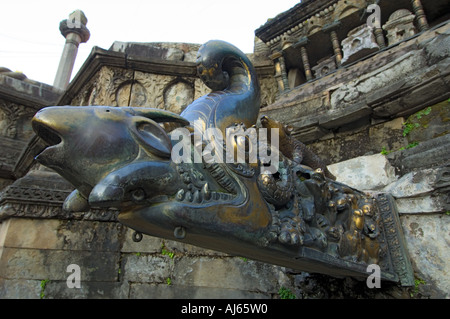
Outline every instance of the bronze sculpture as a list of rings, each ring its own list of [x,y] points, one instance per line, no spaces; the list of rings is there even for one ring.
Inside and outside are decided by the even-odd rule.
[[[220,41],[210,41],[200,48],[197,61],[199,77],[214,91],[195,101],[180,115],[157,109],[125,107],[89,106],[85,107],[48,107],[38,112],[31,122],[35,131],[49,146],[36,157],[37,161],[53,169],[74,185],[77,189],[65,200],[64,209],[74,211],[84,211],[92,207],[115,207],[120,210],[119,221],[140,233],[181,241],[203,247],[305,271],[366,278],[368,264],[379,264],[382,270],[382,279],[411,284],[411,270],[404,246],[395,206],[387,195],[373,197],[326,177],[323,169],[314,169],[280,151],[272,139],[252,139],[260,109],[260,90],[253,66],[245,54],[230,44]],[[204,156],[209,147],[222,159],[221,152],[228,151],[226,161],[216,161]],[[184,161],[173,161],[174,149],[183,151]],[[249,161],[255,148],[268,152]],[[228,160],[239,152],[244,153],[245,161]],[[226,136],[228,143],[222,146],[218,135]],[[182,136],[186,147],[178,148]],[[204,134],[213,129],[213,137]],[[269,170],[269,164],[276,167],[276,171]],[[228,139],[230,130],[233,138]]]

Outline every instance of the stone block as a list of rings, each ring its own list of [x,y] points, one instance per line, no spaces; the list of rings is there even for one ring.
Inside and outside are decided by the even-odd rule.
[[[39,299],[40,297],[41,285],[40,287],[41,281],[39,280],[35,280],[15,279],[11,280],[2,278],[0,276],[0,299]]]
[[[427,43],[425,47],[425,51],[427,55],[427,58],[430,64],[431,65],[435,64],[440,61],[446,58],[450,57],[450,30],[441,31],[436,32],[437,36]]]
[[[173,284],[169,285],[165,284],[151,284],[131,283],[130,299],[135,299],[267,299],[271,298],[271,294],[262,292],[252,292],[243,290],[235,289],[218,288],[202,287],[184,286]]]
[[[396,203],[399,214],[413,214],[436,213],[445,212],[445,208],[444,208],[447,198],[442,195],[430,196],[423,196],[408,198],[400,198],[396,200]]]
[[[427,287],[435,286],[435,290],[430,292],[432,298],[450,298],[450,251],[448,248],[450,244],[450,216],[444,215],[432,215],[414,215],[402,216],[401,219],[404,234],[414,269],[418,277],[425,281]]]
[[[81,281],[116,281],[118,275],[119,253],[91,251],[72,251],[54,250],[32,249],[9,248],[3,247],[0,258],[0,277],[7,279],[23,279],[42,280],[46,279],[53,280],[66,280],[71,273],[67,272],[67,267],[71,264],[76,264],[80,266],[81,274]]]
[[[42,298],[45,299],[127,299],[129,294],[130,286],[129,282],[95,282],[97,281],[81,282],[81,288],[68,288],[66,281],[49,281],[45,286],[45,288],[42,292]]]
[[[407,139],[409,143],[426,141],[434,139],[436,137],[450,133],[450,101],[446,100],[442,102],[426,108],[410,116],[405,120],[412,129],[408,131]]]
[[[335,175],[338,181],[356,189],[363,190],[379,190],[390,184],[396,180],[394,167],[392,167],[386,157],[380,154],[373,155],[359,157],[338,163],[327,166],[331,173]]]
[[[349,32],[347,37],[342,42],[343,59],[342,59],[341,63],[344,64],[353,62],[361,58],[377,51],[380,49],[379,45],[377,44],[375,36],[372,30],[368,25],[364,24],[354,29]]]
[[[396,11],[390,16],[388,21],[383,27],[384,31],[386,29],[389,46],[408,38],[415,35],[417,31],[414,25],[414,21],[415,17],[411,12],[405,9],[401,9]]]
[[[405,143],[405,139],[403,136],[404,126],[403,128],[404,118],[400,117],[392,120],[370,126],[369,129],[369,138],[367,147],[371,147],[375,152],[379,152],[384,147],[388,150],[395,150],[404,147]]]
[[[336,70],[336,60],[335,55],[331,57],[325,58],[320,60],[316,66],[312,67],[312,71],[314,72],[314,76],[315,78],[319,78],[324,76],[330,73],[335,70]]]
[[[402,97],[400,103],[405,107],[406,111],[404,114],[410,114],[414,112],[418,108],[423,108],[432,104],[437,103],[443,100],[449,96],[448,89],[444,81],[440,78],[436,78],[423,85],[417,86],[409,93]],[[403,116],[403,113],[399,114]]]
[[[121,224],[113,222],[82,221],[76,220],[38,219],[21,218],[10,218],[5,222],[4,237],[3,246],[11,248],[17,248],[55,250],[65,250],[114,251],[119,251],[121,246],[119,239],[124,228]]]
[[[437,169],[427,169],[419,171],[411,172],[403,176],[398,180],[391,184],[385,187],[383,191],[390,194],[396,198],[415,197],[422,196],[435,190],[435,185],[438,173],[443,169],[439,168]]]
[[[132,282],[151,283],[165,283],[167,279],[171,277],[172,270],[174,266],[174,260],[167,256],[160,256],[148,255],[136,253],[137,254],[128,254],[122,257],[123,280]]]
[[[164,240],[164,245],[168,251],[174,252],[176,254],[180,253],[192,256],[192,255],[201,256],[222,257],[229,256],[228,254],[218,251],[211,250],[196,246],[175,241],[168,240]]]
[[[450,155],[450,134],[446,134],[446,135],[435,138],[434,139],[422,142],[417,147],[391,153],[387,157],[392,165],[403,175],[411,171],[418,169],[423,169],[445,165],[449,163]]]
[[[134,231],[133,229],[127,227],[124,237],[123,245],[120,252],[129,253],[156,253],[161,251],[162,242],[162,238],[152,237],[154,236],[143,235],[142,241],[138,242],[134,242],[132,238]]]
[[[354,122],[367,116],[372,113],[372,109],[363,102],[360,102],[352,104],[343,104],[336,108],[332,109],[319,118],[319,125],[324,128],[329,129],[337,128],[344,125]]]
[[[247,291],[262,291],[266,293],[276,293],[282,285],[287,286],[291,285],[289,279],[280,267],[275,266],[250,260],[245,260],[240,257],[215,259],[204,257],[198,258],[183,258],[175,263],[173,284],[195,287],[202,287],[228,289],[233,289]]]
[[[293,136],[294,137],[300,141],[304,143],[309,143],[307,142],[315,141],[323,137],[329,133],[329,131],[322,128],[318,126],[313,126],[315,127],[311,127],[299,130],[299,131],[294,133]]]

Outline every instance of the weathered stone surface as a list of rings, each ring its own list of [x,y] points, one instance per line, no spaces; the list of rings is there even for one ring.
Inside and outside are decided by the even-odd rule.
[[[405,114],[411,114],[411,111],[407,109],[417,108],[422,108],[439,102],[446,98],[449,90],[444,81],[439,77],[433,78],[433,80],[421,85],[407,94],[401,98],[400,103],[404,106],[406,110]]]
[[[119,241],[124,228],[122,224],[115,223],[80,221],[58,220],[19,218],[11,218],[4,222],[2,231],[5,231],[3,246],[10,248],[43,249],[48,250],[71,250],[75,251],[79,250],[94,251],[112,251],[119,252],[121,245]]]
[[[131,239],[134,232],[131,228],[126,228],[126,233],[124,237],[123,245],[120,252],[129,253],[145,253],[150,254],[161,253],[163,248],[175,254],[182,254],[204,256],[229,256],[226,254],[221,252],[210,250],[176,241],[169,240],[163,239],[156,237],[144,235],[141,242],[135,242]]]
[[[40,288],[41,281],[39,280],[14,279],[13,280],[5,279],[0,277],[0,299],[40,299],[41,286]]]
[[[180,242],[168,240],[163,240],[164,247],[169,251],[173,252],[177,255],[179,253],[190,256],[196,255],[197,256],[222,257],[231,256],[222,252],[206,249],[200,247],[187,244]]]
[[[335,128],[354,122],[367,116],[372,113],[372,109],[364,103],[360,103],[350,104],[343,103],[335,108],[331,110],[325,115],[322,116],[319,121],[319,125],[325,128],[330,129]]]
[[[164,95],[164,101],[165,109],[175,113],[179,114],[190,104],[194,101],[194,90],[193,85],[183,81],[179,81],[171,85],[165,90]]]
[[[162,43],[158,42],[152,43],[147,43],[125,42],[115,41],[109,49],[116,52],[122,52],[132,56],[140,56],[148,58],[155,58],[167,60],[172,61],[180,61],[189,60],[190,56],[187,60],[184,55],[193,51],[197,52],[201,44],[173,43]]]
[[[160,256],[141,254],[137,253],[135,254],[128,254],[122,257],[123,276],[123,280],[134,282],[153,283],[165,283],[167,278],[170,278],[174,265],[173,259],[167,256]]]
[[[43,299],[127,299],[129,294],[130,287],[128,282],[105,282],[97,281],[81,282],[81,288],[68,288],[66,281],[49,281],[45,286],[45,288],[38,295]]]
[[[215,288],[205,287],[185,286],[173,284],[169,285],[165,284],[156,285],[152,284],[133,283],[131,285],[130,298],[133,299],[267,299],[271,298],[271,294],[262,292],[252,292],[243,290],[235,289]]]
[[[418,69],[423,68],[427,66],[426,61],[420,50],[415,50],[409,52],[389,63],[387,63],[381,67],[373,71],[343,85],[333,92],[331,96],[331,106],[334,108],[343,103],[349,103],[360,98],[362,94],[366,94],[385,87],[389,87],[393,83],[395,83],[409,77],[412,83],[417,83],[416,73]]]
[[[411,171],[418,169],[423,169],[445,165],[449,163],[450,155],[450,134],[446,134],[446,135],[435,138],[434,139],[422,142],[416,147],[395,152],[388,155],[387,156],[392,166],[396,167],[396,170],[401,176]]]
[[[409,173],[403,176],[397,181],[387,186],[384,191],[392,194],[396,199],[398,209],[400,214],[425,213],[443,213],[450,210],[450,200],[449,196],[450,182],[450,168],[448,165],[435,168],[415,171]]]
[[[434,196],[428,195],[430,196],[421,196],[410,198],[401,198],[396,200],[397,207],[400,214],[415,214],[432,213],[445,212],[447,199],[444,195],[438,195]]]
[[[324,76],[333,71],[336,70],[336,59],[334,55],[333,56],[326,58],[320,60],[316,66],[312,67],[312,71],[314,72],[314,76],[315,78],[319,78]]]
[[[282,285],[289,287],[290,285],[289,280],[285,273],[278,267],[250,260],[244,260],[240,258],[229,258],[213,259],[204,257],[198,258],[184,258],[176,262],[174,270],[174,284],[198,287],[202,287],[243,290],[270,293],[276,293]]]
[[[161,251],[162,243],[163,239],[151,236],[147,236],[143,235],[142,241],[138,242],[134,242],[132,238],[133,234],[135,231],[127,227],[126,232],[124,236],[123,244],[121,250],[124,253],[157,253]]]
[[[435,186],[437,175],[442,169],[442,168],[438,169],[428,169],[416,172],[411,172],[403,176],[398,180],[384,188],[384,191],[390,193],[396,198],[415,197],[423,195],[431,192],[435,190]]]
[[[334,164],[328,166],[330,172],[337,177],[337,181],[360,190],[375,190],[380,189],[395,181],[396,179],[394,168],[392,167],[386,157],[380,154],[360,157]]]
[[[436,32],[436,37],[431,40],[426,42],[425,46],[425,50],[427,55],[427,58],[430,64],[434,64],[450,56],[450,30],[448,29],[446,30],[439,30],[439,32]]]
[[[408,125],[409,129],[406,137],[409,143],[427,141],[450,133],[450,103],[449,99],[444,101],[430,106],[408,117],[405,121],[405,125]]]
[[[401,217],[407,244],[413,266],[418,277],[426,282],[424,286],[420,288],[424,295],[434,298],[450,298],[450,261],[450,251],[448,248],[450,244],[450,216],[442,214],[440,215],[410,215]]]
[[[343,55],[342,64],[350,63],[379,50],[380,48],[376,41],[375,36],[372,30],[368,25],[364,24],[354,29],[349,32],[347,37],[342,41],[342,45]]]
[[[54,250],[32,249],[8,248],[4,247],[2,250],[0,260],[0,278],[9,279],[29,279],[42,280],[46,279],[53,280],[66,280],[70,273],[65,272],[70,264],[78,264],[81,268],[81,281],[116,281],[118,272],[119,252],[81,251]]]
[[[292,135],[296,138],[304,143],[308,143],[308,142],[317,140],[325,136],[329,133],[329,131],[317,126],[313,127],[311,127],[304,129],[301,130]]]
[[[388,22],[382,28],[387,31],[387,37],[390,45],[394,44],[410,37],[417,33],[414,23],[415,16],[409,11],[405,9],[401,9],[396,11],[390,16]]]

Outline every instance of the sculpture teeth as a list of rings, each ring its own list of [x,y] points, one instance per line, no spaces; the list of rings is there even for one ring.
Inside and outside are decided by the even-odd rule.
[[[206,200],[210,200],[211,198],[211,193],[207,182],[203,187],[202,190],[202,194],[204,199]]]
[[[184,198],[185,193],[184,189],[180,189],[177,193],[176,195],[176,199],[179,201],[182,201]]]
[[[192,193],[188,192],[187,192],[185,197],[185,201],[186,199],[187,201],[192,202],[193,198]]]
[[[190,191],[185,191],[184,189],[180,189],[175,196],[177,201],[183,201],[193,203],[197,203],[197,204],[208,201],[228,201],[235,197],[231,194],[218,192],[210,190],[208,183],[205,183],[201,190],[196,189],[194,192]]]
[[[201,193],[197,190],[196,190],[193,195],[193,197],[192,201],[195,203],[200,203],[202,202],[202,198]]]
[[[222,200],[229,200],[233,198],[234,197],[230,194],[222,193],[220,193],[220,196]]]

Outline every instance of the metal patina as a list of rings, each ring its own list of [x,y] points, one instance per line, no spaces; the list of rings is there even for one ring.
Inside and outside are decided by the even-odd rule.
[[[64,208],[69,211],[85,211],[92,207],[114,207],[120,210],[119,221],[138,232],[135,241],[141,238],[140,233],[179,241],[298,270],[340,276],[367,278],[367,267],[371,264],[379,264],[382,279],[409,285],[413,284],[412,269],[407,256],[395,205],[388,194],[371,196],[327,177],[323,168],[307,166],[296,153],[279,150],[278,171],[274,174],[265,172],[265,162],[249,163],[195,162],[175,163],[171,158],[171,151],[177,140],[171,137],[175,127],[187,127],[194,142],[196,132],[203,132],[209,128],[219,129],[225,135],[226,128],[239,127],[243,132],[258,124],[260,104],[260,90],[253,66],[245,54],[230,44],[220,41],[210,41],[200,48],[197,61],[199,77],[214,91],[194,101],[179,115],[158,109],[144,108],[96,106],[74,107],[48,107],[38,112],[31,122],[35,131],[49,146],[36,158],[38,162],[53,169],[77,188],[65,201]],[[193,143],[190,157],[201,156],[205,146]]]

